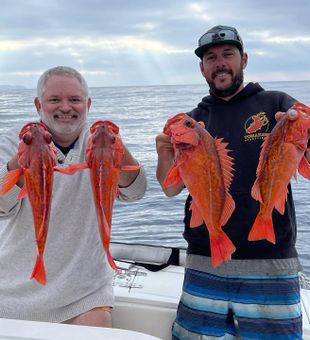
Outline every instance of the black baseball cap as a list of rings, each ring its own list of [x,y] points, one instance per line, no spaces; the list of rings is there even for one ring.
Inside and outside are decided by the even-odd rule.
[[[218,45],[226,44],[230,44],[234,45],[243,53],[243,43],[241,38],[236,28],[222,25],[219,25],[214,27],[209,30],[203,35],[202,35],[198,41],[198,46],[195,50],[195,53],[201,60],[205,51],[210,47]]]

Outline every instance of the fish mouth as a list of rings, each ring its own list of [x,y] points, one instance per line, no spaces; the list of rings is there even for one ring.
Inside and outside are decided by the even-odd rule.
[[[191,144],[185,143],[179,142],[181,143],[176,143],[175,145],[177,149],[186,150],[191,148],[194,146]]]

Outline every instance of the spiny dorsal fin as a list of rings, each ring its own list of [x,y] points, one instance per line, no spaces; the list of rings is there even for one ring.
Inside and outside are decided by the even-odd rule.
[[[222,169],[222,171],[224,179],[224,183],[226,191],[228,191],[232,181],[233,177],[233,158],[227,154],[232,150],[230,150],[226,148],[228,144],[221,141],[224,139],[219,139],[215,138],[215,145],[218,152],[219,157]]]
[[[258,177],[260,173],[264,164],[265,164],[265,158],[264,160],[266,153],[267,155],[267,146],[269,143],[270,135],[267,135],[264,139],[262,144],[261,145],[261,150],[259,160],[258,166],[257,167],[256,174]]]

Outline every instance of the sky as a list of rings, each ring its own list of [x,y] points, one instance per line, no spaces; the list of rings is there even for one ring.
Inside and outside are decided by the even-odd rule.
[[[199,69],[199,60],[194,53],[199,37],[212,27],[219,24],[234,26],[238,29],[249,57],[248,65],[245,71],[245,81],[275,81],[310,80],[310,0],[196,0],[191,1],[179,0],[46,0],[0,0],[0,85],[15,85],[34,88],[41,73],[54,66],[63,65],[74,67],[84,75],[90,87],[109,86],[129,86],[199,84],[205,83]]]

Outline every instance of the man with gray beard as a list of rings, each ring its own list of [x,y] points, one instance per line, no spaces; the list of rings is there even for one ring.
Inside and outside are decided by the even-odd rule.
[[[7,193],[0,197],[0,218],[2,225],[0,236],[0,318],[5,318],[52,322],[61,322],[80,325],[112,327],[111,311],[114,303],[112,282],[113,271],[108,263],[100,237],[88,170],[73,175],[55,174],[53,184],[53,195],[49,225],[44,255],[47,283],[43,286],[30,277],[36,257],[35,237],[31,207],[28,198],[18,199],[24,183],[23,176]],[[58,66],[44,72],[38,81],[37,92],[34,102],[41,122],[45,124],[56,147],[57,155],[57,167],[66,167],[70,164],[85,162],[86,146],[90,132],[87,118],[91,103],[86,82],[83,76],[72,67]],[[146,172],[141,168],[133,171],[120,171],[118,183],[119,192],[118,199],[125,202],[135,201],[143,197],[146,189]],[[9,171],[20,168],[17,156],[20,128],[15,128],[0,136],[0,185]],[[139,165],[137,161],[125,146],[123,165]]]

